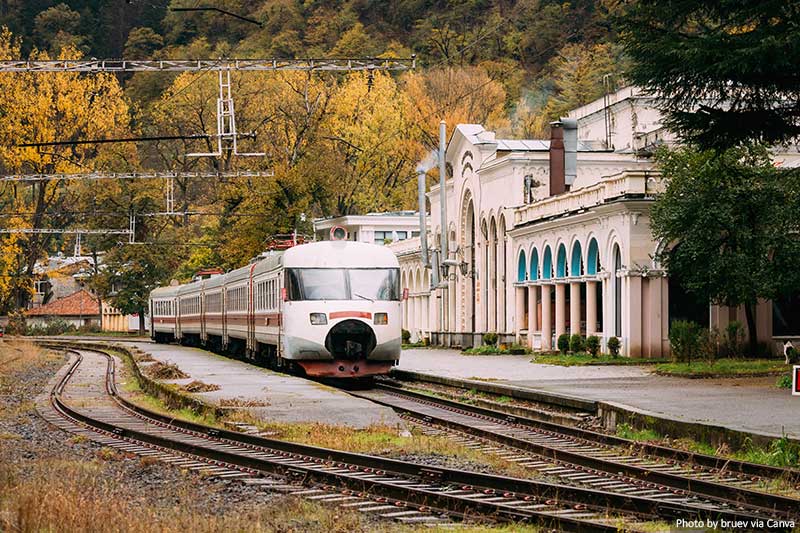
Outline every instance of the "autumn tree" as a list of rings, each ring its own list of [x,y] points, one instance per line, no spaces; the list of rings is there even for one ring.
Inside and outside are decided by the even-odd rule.
[[[4,116],[0,124],[0,165],[9,172],[44,174],[79,172],[88,169],[102,169],[115,166],[121,161],[136,162],[135,147],[128,145],[101,144],[79,144],[21,148],[20,144],[121,137],[129,136],[129,109],[115,76],[102,74],[83,75],[73,72],[57,73],[0,73],[0,108]],[[76,201],[76,192],[71,182],[46,180],[14,185],[13,200],[3,208],[9,211],[23,213],[28,228],[63,227],[71,222],[69,206]],[[24,242],[25,256],[22,275],[32,276],[36,261],[46,254],[53,239],[52,235],[27,235]],[[0,33],[0,59],[20,59],[20,47],[7,30]],[[58,57],[62,59],[76,58],[80,55],[76,50],[67,48]],[[48,59],[47,53],[34,51],[31,59]],[[28,297],[22,293],[17,305],[25,307]]]

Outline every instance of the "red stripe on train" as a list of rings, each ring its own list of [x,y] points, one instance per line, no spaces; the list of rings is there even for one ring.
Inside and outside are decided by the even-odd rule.
[[[356,311],[340,311],[336,312],[329,313],[329,319],[346,318],[364,318],[368,319],[372,318],[372,314],[370,312]]]

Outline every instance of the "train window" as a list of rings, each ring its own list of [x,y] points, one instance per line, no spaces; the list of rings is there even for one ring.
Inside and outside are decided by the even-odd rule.
[[[351,269],[349,272],[349,278],[352,296],[356,299],[387,300],[399,300],[399,278],[397,269]]]
[[[361,269],[343,269],[295,268],[286,270],[286,279],[288,298],[293,301],[302,300],[399,300],[400,291],[399,286],[399,269],[395,268]]]

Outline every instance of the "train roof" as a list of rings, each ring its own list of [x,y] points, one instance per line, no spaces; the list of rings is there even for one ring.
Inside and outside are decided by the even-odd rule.
[[[283,265],[288,268],[295,267],[340,268],[382,268],[400,267],[395,253],[383,246],[367,243],[348,241],[322,241],[296,246],[287,250],[283,256]]]
[[[177,296],[180,285],[173,286],[167,286],[159,287],[150,292],[150,298],[166,298],[173,297]]]

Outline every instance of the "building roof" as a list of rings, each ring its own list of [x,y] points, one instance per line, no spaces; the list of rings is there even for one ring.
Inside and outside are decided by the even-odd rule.
[[[97,299],[84,289],[82,289],[74,293],[65,297],[36,308],[25,311],[26,316],[75,316],[100,315],[100,308]]]

